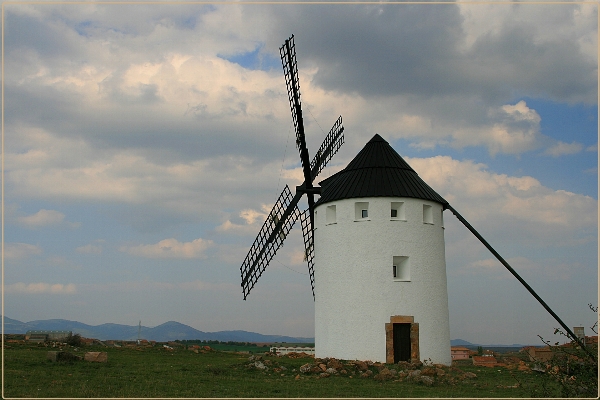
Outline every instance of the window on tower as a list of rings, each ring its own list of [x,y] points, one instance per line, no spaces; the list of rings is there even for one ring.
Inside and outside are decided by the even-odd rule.
[[[355,205],[355,219],[356,221],[365,220],[369,220],[369,203],[367,202],[356,202]]]
[[[336,219],[336,207],[335,205],[331,205],[326,207],[326,223],[327,225],[331,224],[335,224],[337,222]]]
[[[432,206],[430,205],[424,204],[423,207],[423,223],[429,224],[433,224],[433,213]]]
[[[404,202],[391,202],[391,206],[390,213],[391,220],[406,220]]]
[[[394,281],[410,281],[410,271],[409,256],[393,256],[392,274]]]

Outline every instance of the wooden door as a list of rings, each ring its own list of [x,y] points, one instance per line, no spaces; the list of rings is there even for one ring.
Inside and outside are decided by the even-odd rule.
[[[394,358],[394,363],[401,361],[410,361],[411,357],[410,325],[409,323],[393,323],[393,336]]]

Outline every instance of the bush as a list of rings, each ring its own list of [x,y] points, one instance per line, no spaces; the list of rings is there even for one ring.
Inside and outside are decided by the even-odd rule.
[[[598,344],[586,345],[592,356],[582,349],[575,340],[571,340],[569,344],[561,345],[557,342],[553,345],[540,336],[541,340],[550,347],[553,353],[552,359],[543,365],[545,379],[541,386],[533,388],[532,395],[536,397],[564,397],[568,398],[579,397],[598,398]],[[554,333],[569,337],[559,329],[555,329]],[[589,304],[590,309],[597,314],[598,308]],[[597,334],[597,320],[591,328]],[[559,393],[556,393],[557,385]]]
[[[71,346],[76,347],[81,347],[83,343],[82,340],[82,338],[80,334],[76,334],[74,335],[71,333],[70,332],[66,340],[66,343]]]

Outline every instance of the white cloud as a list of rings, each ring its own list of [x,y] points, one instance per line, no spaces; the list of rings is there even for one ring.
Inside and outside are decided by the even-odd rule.
[[[198,258],[205,258],[204,251],[213,246],[213,241],[199,238],[189,242],[180,242],[173,238],[169,238],[161,241],[155,244],[134,246],[133,247],[123,246],[119,250],[138,257],[151,258],[181,258],[185,259]]]
[[[576,154],[582,151],[584,147],[582,144],[577,142],[567,143],[559,141],[544,151],[544,154],[549,155],[556,157],[566,155]]]
[[[585,151],[593,152],[597,152],[598,150],[598,143],[593,144],[595,145],[591,145],[585,148]]]
[[[27,284],[20,282],[12,284],[5,285],[4,289],[6,293],[23,294],[73,294],[77,292],[75,285],[71,283],[69,284],[63,284],[37,283],[31,283]]]
[[[26,243],[5,243],[4,248],[4,258],[13,260],[22,259],[29,257],[33,255],[40,255],[43,251],[39,246]]]
[[[476,146],[481,145],[486,146],[492,156],[498,153],[519,154],[536,148],[541,145],[540,123],[541,119],[537,112],[526,105],[525,101],[520,101],[514,105],[509,104],[488,110],[488,123],[479,127],[459,128],[453,133],[451,145],[455,147]]]
[[[527,223],[531,226],[542,232],[559,227],[570,232],[585,230],[595,227],[597,223],[597,200],[590,197],[562,190],[554,190],[543,186],[537,179],[528,176],[513,177],[488,171],[486,165],[467,161],[459,161],[446,156],[438,156],[424,159],[406,158],[409,163],[425,181],[452,204],[459,204],[455,207],[460,213],[460,208],[468,209],[468,213],[473,220],[480,222],[486,221],[487,225],[498,223],[508,217]]]
[[[98,255],[102,253],[102,246],[98,245],[90,244],[82,246],[76,248],[75,250],[77,253],[84,254],[89,254]]]
[[[65,215],[60,212],[55,210],[51,210],[41,209],[37,213],[30,215],[16,218],[19,223],[30,228],[38,228],[48,226],[56,226],[63,225],[75,228],[79,226],[79,223],[74,223],[65,221]]]

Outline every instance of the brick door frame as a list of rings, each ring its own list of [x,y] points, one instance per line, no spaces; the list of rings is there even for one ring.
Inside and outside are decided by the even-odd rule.
[[[385,324],[386,346],[386,363],[394,364],[394,351],[393,328],[393,324],[404,323],[410,324],[410,337],[411,353],[410,362],[415,362],[420,360],[419,343],[419,324],[414,322],[414,316],[404,316],[396,315],[390,317],[390,322]]]

